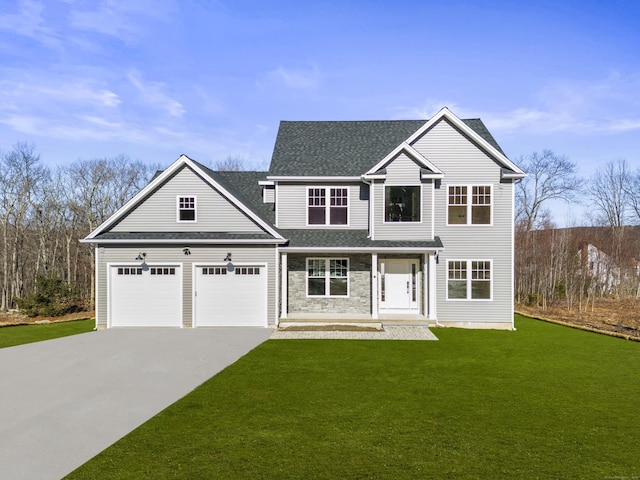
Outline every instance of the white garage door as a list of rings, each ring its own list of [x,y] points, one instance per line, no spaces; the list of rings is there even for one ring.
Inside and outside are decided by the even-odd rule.
[[[267,326],[267,273],[264,265],[237,265],[230,269],[225,266],[196,266],[194,281],[195,303],[195,326],[205,326]]]
[[[139,266],[112,266],[110,271],[109,310],[110,323],[111,327],[128,326],[180,327],[182,323],[181,318],[181,286],[182,278],[179,266],[171,265],[153,265],[144,269]]]

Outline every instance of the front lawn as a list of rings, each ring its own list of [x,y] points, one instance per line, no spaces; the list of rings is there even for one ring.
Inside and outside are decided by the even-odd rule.
[[[0,348],[52,339],[76,334],[89,332],[93,330],[95,326],[95,319],[81,320],[57,323],[26,325],[9,326],[0,328]]]
[[[439,342],[312,340],[274,340],[268,341],[72,473],[70,479],[120,478],[143,479],[185,478],[192,479],[303,479],[400,478],[485,479],[631,478],[640,475],[640,411],[640,344],[518,317],[516,332],[449,329],[435,330]]]

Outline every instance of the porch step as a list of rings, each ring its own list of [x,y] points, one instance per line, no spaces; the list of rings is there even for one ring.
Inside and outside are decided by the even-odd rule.
[[[278,326],[278,330],[283,331],[373,331],[383,331],[383,327],[382,323],[376,322],[357,322],[353,321],[349,322],[323,321],[291,321],[281,321]]]

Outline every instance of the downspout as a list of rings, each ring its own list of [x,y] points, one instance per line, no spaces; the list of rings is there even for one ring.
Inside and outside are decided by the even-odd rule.
[[[363,176],[361,176],[361,180],[370,187],[369,196],[369,203],[370,207],[369,212],[369,231],[367,237],[370,240],[373,236],[373,229],[374,207],[374,195],[373,180],[369,181]]]

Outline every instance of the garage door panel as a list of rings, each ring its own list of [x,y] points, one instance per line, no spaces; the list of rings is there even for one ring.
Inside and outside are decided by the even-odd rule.
[[[121,266],[113,266],[111,272],[109,293],[110,301],[110,318],[111,326],[134,326],[177,327],[181,326],[181,283],[180,266],[154,266],[146,268]]]
[[[266,267],[257,265],[250,266],[237,266],[231,271],[225,266],[211,266],[197,267],[195,278],[196,306],[195,310],[197,326],[266,326],[267,297],[266,292]]]

